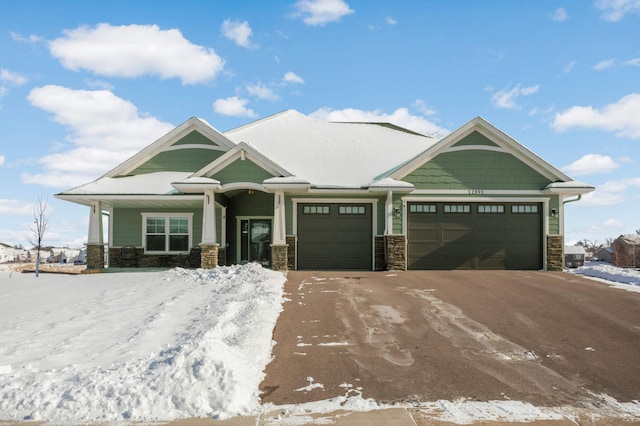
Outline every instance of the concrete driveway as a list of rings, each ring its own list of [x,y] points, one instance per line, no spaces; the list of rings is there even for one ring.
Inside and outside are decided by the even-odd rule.
[[[514,399],[542,406],[597,404],[597,395],[606,394],[621,402],[640,399],[640,294],[617,289],[572,274],[528,271],[290,272],[285,285],[288,298],[274,332],[274,360],[268,365],[261,389],[263,402],[282,404],[309,402],[357,392],[381,402],[455,400],[459,398],[482,401]]]

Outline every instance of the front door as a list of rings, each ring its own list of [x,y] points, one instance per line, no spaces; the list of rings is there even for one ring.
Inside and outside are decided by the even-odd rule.
[[[271,219],[257,218],[240,219],[240,252],[239,257],[241,265],[248,262],[257,262],[266,267],[271,267]]]

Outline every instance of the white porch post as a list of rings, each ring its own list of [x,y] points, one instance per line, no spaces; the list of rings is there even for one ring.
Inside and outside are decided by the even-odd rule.
[[[92,270],[98,270],[104,268],[104,253],[105,255],[103,236],[102,213],[102,203],[97,200],[90,200],[90,212],[87,245],[87,269]]]
[[[279,190],[274,193],[274,213],[273,236],[273,245],[286,245],[286,235],[285,212],[284,191]]]
[[[216,223],[215,200],[215,196],[214,191],[210,189],[206,189],[204,193],[203,208],[203,218],[202,241],[199,245],[212,245],[217,244],[216,235]]]
[[[103,235],[102,212],[102,203],[99,201],[92,200],[90,207],[90,213],[88,235],[88,245],[103,245]]]
[[[393,200],[392,191],[388,191],[386,200],[385,205],[385,229],[384,234],[389,235],[393,234]]]

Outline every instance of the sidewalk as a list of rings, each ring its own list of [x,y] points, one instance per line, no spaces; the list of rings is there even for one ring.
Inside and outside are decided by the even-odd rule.
[[[280,411],[276,411],[254,417],[238,417],[227,420],[197,419],[189,419],[177,420],[167,424],[173,426],[263,426],[321,424],[361,426],[379,425],[390,426],[441,426],[455,424],[449,422],[436,420],[423,415],[420,409],[391,408],[387,409],[362,412],[344,411],[337,411],[323,414],[315,413],[291,415]],[[474,424],[486,426],[526,425],[575,426],[576,422],[566,419],[559,420],[540,420],[528,422],[510,422],[478,421]],[[592,425],[601,424],[612,425],[623,424],[628,425],[633,423],[628,420],[617,419],[587,418],[579,420],[581,425]]]

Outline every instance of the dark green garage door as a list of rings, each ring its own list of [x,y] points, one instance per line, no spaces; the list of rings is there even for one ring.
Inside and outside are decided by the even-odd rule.
[[[536,270],[542,268],[542,205],[538,203],[408,203],[408,269],[523,269]]]
[[[299,204],[297,214],[297,268],[305,270],[372,270],[372,217],[371,204],[351,204],[315,203],[313,204]]]

